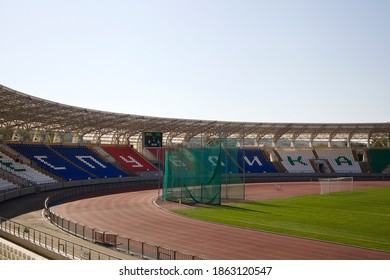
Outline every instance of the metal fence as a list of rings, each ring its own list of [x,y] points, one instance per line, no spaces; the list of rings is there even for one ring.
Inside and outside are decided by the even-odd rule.
[[[115,257],[98,251],[63,239],[32,228],[26,226],[8,219],[0,217],[0,230],[4,232],[22,239],[65,257],[66,258],[76,260],[119,260]]]
[[[54,224],[63,230],[74,235],[86,240],[106,246],[127,254],[138,256],[145,259],[168,260],[204,260],[205,258],[182,252],[131,238],[85,225],[83,225],[67,219],[56,214],[50,209],[50,206],[69,197],[76,197],[85,193],[86,189],[75,188],[62,191],[51,196],[45,201],[45,216]],[[89,187],[88,192],[92,192],[92,187]]]
[[[129,187],[135,190],[139,187],[157,184],[155,178],[146,177],[141,179],[123,178],[119,181],[107,182],[108,180],[103,181],[69,182],[45,185],[44,186],[24,188],[14,191],[0,192],[0,203],[7,200],[39,192],[60,189],[57,193],[47,198],[45,202],[44,209],[45,216],[55,225],[67,232],[76,236],[94,243],[100,244],[130,255],[138,256],[145,259],[168,260],[202,260],[206,258],[179,251],[112,233],[99,229],[80,224],[59,216],[50,210],[50,206],[56,203],[59,203],[65,199],[87,194],[94,195],[101,195],[111,191],[129,191]],[[29,228],[16,222],[0,217],[1,224],[0,230],[26,240],[53,252],[58,253],[70,259],[107,260],[118,258],[75,243],[64,240],[60,238],[35,229]]]

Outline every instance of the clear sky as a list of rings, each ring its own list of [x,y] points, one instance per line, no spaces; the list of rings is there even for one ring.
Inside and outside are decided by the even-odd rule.
[[[279,1],[275,0],[196,0],[94,1],[52,0],[43,1],[0,0],[0,84],[31,95],[66,104],[107,111],[150,116],[208,120],[264,122],[390,122],[390,0],[328,0],[324,1],[308,0]]]

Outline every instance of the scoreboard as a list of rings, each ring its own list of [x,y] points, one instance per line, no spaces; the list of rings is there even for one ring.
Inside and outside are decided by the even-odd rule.
[[[162,143],[163,139],[162,140],[163,133],[161,132],[144,132],[144,143],[145,147],[162,147]]]

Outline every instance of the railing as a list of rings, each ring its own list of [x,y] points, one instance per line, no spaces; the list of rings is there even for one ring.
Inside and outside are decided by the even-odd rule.
[[[72,259],[105,260],[117,258],[108,254],[97,251],[85,246],[70,242],[38,230],[31,228],[10,220],[0,217],[0,230],[14,236],[18,239],[25,240],[44,249],[60,254],[67,258]],[[140,185],[147,185],[154,182],[155,179],[150,180],[140,180],[136,178],[121,178],[117,179],[93,180],[74,182],[66,182],[43,185],[30,187],[20,188],[16,190],[0,190],[0,203],[12,199],[28,195],[34,194],[38,192],[59,189],[67,190],[72,187],[76,189],[79,188],[87,191],[87,192],[96,190],[119,189],[129,186],[136,187]],[[100,185],[97,187],[96,185],[92,186],[94,184]]]
[[[168,260],[204,260],[205,258],[197,256],[187,253],[160,246],[120,235],[74,222],[67,219],[56,214],[50,209],[50,205],[52,205],[59,201],[66,199],[68,197],[76,197],[83,194],[85,190],[74,188],[54,194],[54,195],[45,200],[45,216],[54,224],[63,230],[80,238],[112,248],[126,254],[138,256],[145,259]],[[92,191],[90,187],[88,191]]]
[[[63,239],[46,233],[26,226],[16,222],[0,217],[0,230],[4,232],[24,240],[60,255],[64,256],[66,258],[76,260],[119,260],[115,257],[98,251]]]

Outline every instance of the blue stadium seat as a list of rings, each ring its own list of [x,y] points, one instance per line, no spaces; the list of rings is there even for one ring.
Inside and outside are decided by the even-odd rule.
[[[269,160],[267,160],[261,150],[257,149],[238,149],[237,161],[240,166],[242,171],[245,171],[245,173],[275,173],[279,172],[276,169]]]
[[[79,168],[56,153],[49,148],[48,146],[40,144],[9,144],[10,147],[22,154],[33,161],[39,166],[44,169],[48,172],[62,178],[66,180],[78,180],[95,178],[95,176],[84,171]]]
[[[268,161],[263,154],[259,149],[230,149],[222,150],[221,155],[221,173],[228,174],[251,173],[274,173],[278,172],[271,162]],[[218,156],[206,158],[205,161],[205,166],[210,165],[215,166],[217,163]]]
[[[110,163],[103,160],[96,154],[90,150],[85,146],[72,146],[54,145],[50,147],[63,156],[71,161],[77,166],[99,178],[127,177],[128,175]]]

